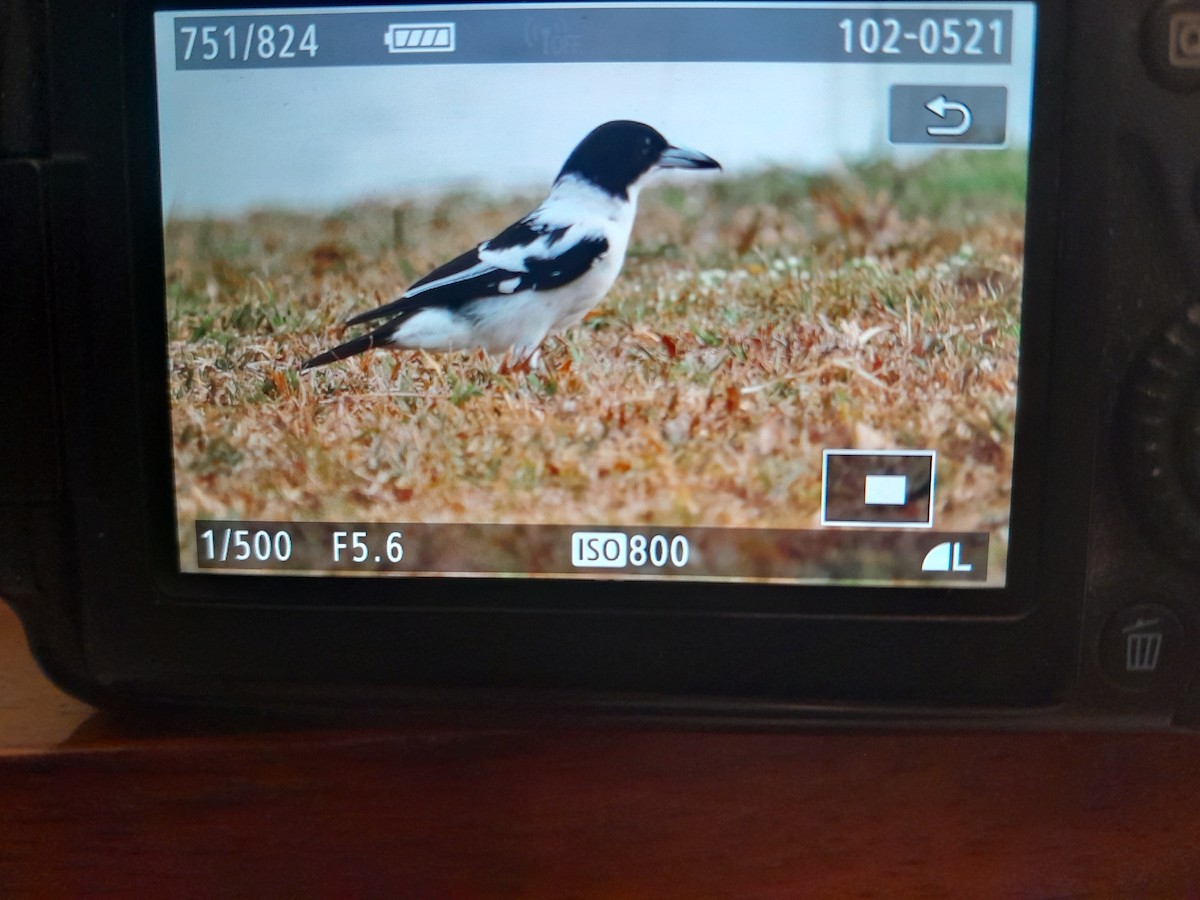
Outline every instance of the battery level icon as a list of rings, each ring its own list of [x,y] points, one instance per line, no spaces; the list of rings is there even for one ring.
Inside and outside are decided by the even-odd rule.
[[[454,22],[435,23],[391,24],[384,35],[384,41],[389,53],[408,53],[453,52],[456,48],[456,27]]]
[[[1121,630],[1125,634],[1126,656],[1126,672],[1152,672],[1157,669],[1164,637],[1162,630],[1157,627],[1161,624],[1159,619],[1139,619],[1133,624]]]

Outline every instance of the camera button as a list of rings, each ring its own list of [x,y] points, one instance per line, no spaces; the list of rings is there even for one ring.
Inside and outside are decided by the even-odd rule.
[[[1185,656],[1185,633],[1181,622],[1168,607],[1155,603],[1143,603],[1129,606],[1113,614],[1104,628],[1099,647],[1100,662],[1105,673],[1113,682],[1125,688],[1136,690],[1149,690],[1169,685],[1179,678]]]
[[[1170,2],[1162,4],[1147,18],[1143,32],[1143,57],[1152,74],[1163,85],[1173,90],[1188,91],[1200,89],[1200,1],[1188,0],[1188,2]]]
[[[1004,86],[960,85],[895,84],[890,87],[889,138],[892,144],[957,144],[991,146],[1004,146],[1007,138],[1008,88]]]

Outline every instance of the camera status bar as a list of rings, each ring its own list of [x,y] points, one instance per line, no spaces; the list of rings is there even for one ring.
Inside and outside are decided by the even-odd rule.
[[[891,8],[884,11],[864,7],[690,6],[686,5],[631,7],[580,4],[569,7],[415,8],[357,12],[300,10],[289,12],[158,13],[173,28],[175,67],[180,70],[406,65],[585,62],[781,62],[988,65],[1011,63],[1014,4]]]
[[[802,530],[650,526],[633,528],[555,525],[509,525],[198,520],[195,524],[196,565],[199,570],[317,574],[369,574],[665,578],[691,580],[757,580],[823,583],[983,583],[988,577],[989,533],[872,529],[824,529]]]

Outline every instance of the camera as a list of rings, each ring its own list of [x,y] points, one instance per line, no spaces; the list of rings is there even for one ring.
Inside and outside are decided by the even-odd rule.
[[[34,653],[55,682],[96,704],[567,710],[758,725],[834,722],[1021,728],[1190,728],[1200,720],[1200,206],[1200,3],[1153,0],[1002,0],[998,2],[607,2],[391,4],[19,0],[6,11],[0,142],[0,269],[8,312],[0,394],[0,592],[22,616]]]

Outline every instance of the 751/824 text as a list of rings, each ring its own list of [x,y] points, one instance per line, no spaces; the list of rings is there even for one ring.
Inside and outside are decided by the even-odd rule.
[[[316,23],[257,23],[250,20],[242,24],[189,24],[177,23],[176,42],[178,59],[183,62],[198,60],[211,63],[219,60],[238,61],[291,60],[303,55],[315,60],[319,49]]]

